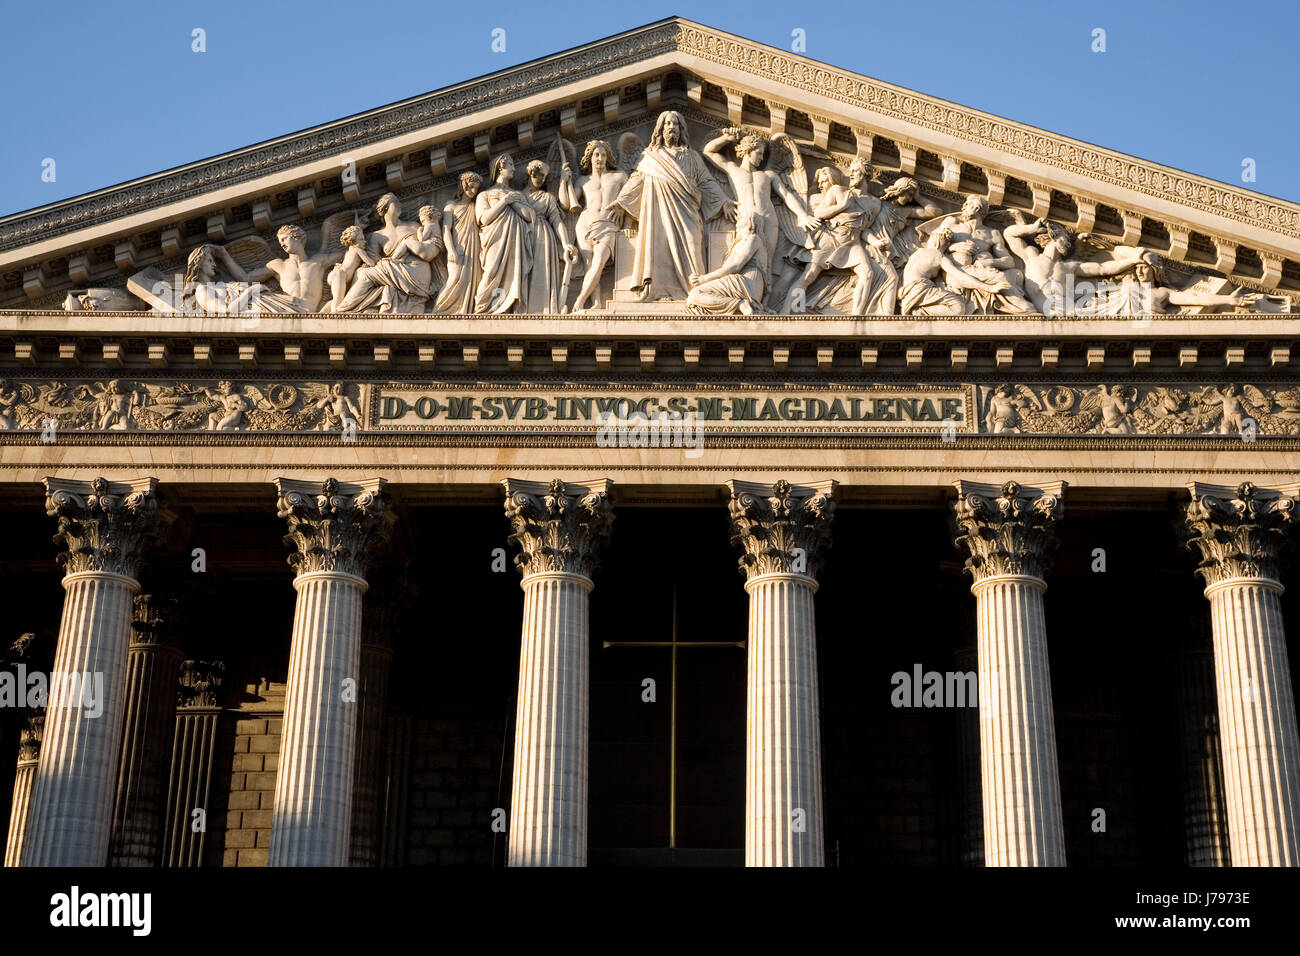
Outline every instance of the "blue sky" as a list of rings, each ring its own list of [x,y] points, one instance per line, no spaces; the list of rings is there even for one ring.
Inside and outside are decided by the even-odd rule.
[[[1300,89],[1300,1],[1264,0],[1236,3],[1160,0],[1045,2],[983,0],[879,3],[699,2],[448,3],[444,2],[244,2],[33,3],[2,0],[9,93],[0,127],[0,216],[67,198],[416,95],[676,14],[789,50],[794,28],[805,30],[809,57],[1005,117],[1281,198],[1300,202],[1300,127],[1294,122]],[[491,52],[492,29],[506,29],[506,53]],[[206,53],[191,51],[194,28],[206,31]],[[1255,160],[1256,182],[1242,183],[1242,161]],[[1093,29],[1105,29],[1106,52],[1093,53]],[[55,182],[42,182],[42,160],[55,159]]]

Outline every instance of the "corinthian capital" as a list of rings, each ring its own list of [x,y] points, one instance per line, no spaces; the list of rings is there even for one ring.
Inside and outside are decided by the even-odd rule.
[[[90,481],[51,478],[44,479],[47,514],[58,518],[58,531],[53,540],[64,550],[56,557],[66,574],[91,571],[110,572],[137,578],[142,554],[157,541],[161,522],[156,478],[144,478],[121,482],[111,482],[101,477]]]
[[[822,566],[821,550],[830,547],[830,525],[834,514],[836,481],[827,481],[804,485],[793,485],[784,479],[771,484],[733,480],[726,483],[731,495],[729,505],[732,545],[740,544],[745,552],[739,560],[740,570],[749,578],[771,573],[792,573],[815,577]]]
[[[1289,544],[1289,532],[1296,517],[1300,485],[1292,484],[1276,488],[1262,488],[1246,481],[1235,488],[1192,482],[1188,486],[1192,499],[1186,508],[1187,547],[1196,549],[1201,559],[1197,571],[1207,586],[1235,578],[1253,578],[1280,581],[1282,569],[1281,553]]]
[[[209,708],[218,706],[225,675],[225,664],[221,661],[186,660],[182,662],[178,675],[178,707]]]
[[[1051,566],[1046,553],[1057,545],[1053,529],[1062,512],[1061,500],[1065,482],[1052,482],[1039,487],[1023,486],[1011,480],[1001,485],[958,481],[954,512],[956,532],[954,543],[967,553],[965,569],[977,583],[990,577],[1001,575],[1021,575],[1043,579]]]
[[[20,729],[18,761],[35,760],[39,759],[45,720],[45,707],[32,709],[26,716]]]
[[[550,483],[507,478],[504,483],[506,492],[505,511],[513,530],[508,542],[519,543],[521,550],[515,559],[516,566],[524,576],[545,572],[562,572],[592,577],[598,564],[597,550],[610,536],[610,527],[614,519],[609,493],[611,482],[605,480],[571,483],[553,479]]]
[[[179,616],[181,612],[180,603],[174,596],[154,593],[136,595],[133,600],[133,615],[131,641],[132,646],[174,646],[178,635]]]
[[[375,478],[352,484],[327,478],[323,482],[278,478],[275,483],[278,494],[278,516],[287,519],[289,531],[283,542],[297,549],[287,560],[299,574],[322,571],[341,572],[363,577],[374,555],[389,539],[395,518],[384,491],[385,479]]]

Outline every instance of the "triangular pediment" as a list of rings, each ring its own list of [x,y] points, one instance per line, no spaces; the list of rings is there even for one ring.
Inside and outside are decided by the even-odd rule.
[[[306,229],[311,249],[335,239],[342,220],[362,221],[386,192],[398,195],[412,223],[421,204],[443,208],[464,171],[486,172],[491,157],[512,151],[522,184],[524,167],[532,158],[556,158],[558,139],[580,145],[595,138],[616,144],[629,133],[645,145],[662,110],[682,113],[697,150],[722,127],[740,127],[796,145],[809,180],[825,165],[844,171],[854,157],[868,157],[874,165],[876,196],[902,176],[916,180],[920,202],[948,214],[973,194],[1031,220],[1041,217],[1098,239],[1097,249],[1142,246],[1160,255],[1176,287],[1220,291],[1239,287],[1293,299],[1300,288],[1300,206],[1093,146],[927,96],[675,17],[435,92],[155,175],[0,219],[0,308],[57,309],[69,293],[90,287],[127,290],[132,276],[183,273],[188,254],[201,243],[243,244],[255,258],[264,247],[277,256],[276,229],[290,223]],[[732,238],[724,223],[708,254],[716,265]],[[724,176],[716,176],[724,193],[735,196]]]

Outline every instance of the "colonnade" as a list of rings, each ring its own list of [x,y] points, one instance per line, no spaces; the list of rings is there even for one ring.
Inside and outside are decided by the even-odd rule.
[[[165,514],[154,479],[77,481],[46,479],[47,513],[57,518],[65,597],[54,672],[102,676],[102,698],[93,705],[73,681],[53,682],[42,732],[23,742],[5,862],[39,866],[128,865],[156,854],[144,834],[157,832],[159,808],[144,795],[150,741],[158,738],[157,687],[173,685],[178,658],[159,649],[133,612],[140,558],[161,532]],[[358,697],[379,683],[374,663],[392,649],[362,642],[362,603],[373,558],[390,535],[394,515],[381,478],[360,482],[276,480],[279,516],[286,520],[297,594],[269,856],[272,866],[347,865],[357,803],[374,804],[359,779],[358,728],[376,723]],[[986,866],[1062,866],[1066,860],[1043,596],[1066,486],[958,482],[952,516],[976,603],[979,763]],[[1278,596],[1282,591],[1279,556],[1300,503],[1300,489],[1192,484],[1186,512],[1187,543],[1198,551],[1212,617],[1214,684],[1221,728],[1221,765],[1231,863],[1238,865],[1300,864],[1300,743]],[[589,598],[614,517],[608,480],[542,482],[508,479],[504,496],[524,597],[509,836],[510,865],[584,866],[587,855],[590,632]],[[825,863],[814,597],[835,511],[836,482],[782,482],[727,482],[732,542],[739,547],[749,601],[746,740],[745,861],[751,866],[819,866]]]

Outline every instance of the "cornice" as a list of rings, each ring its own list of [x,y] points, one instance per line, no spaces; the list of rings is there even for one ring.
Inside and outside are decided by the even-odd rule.
[[[680,18],[671,18],[423,95],[99,191],[0,218],[0,252],[94,226],[125,214],[151,210],[197,197],[214,189],[289,170],[306,161],[338,156],[417,128],[443,122],[668,54],[725,66],[869,112],[855,121],[866,124],[873,113],[928,129],[948,139],[1051,165],[1064,172],[1269,231],[1280,238],[1274,247],[1285,253],[1300,236],[1300,205],[1183,172],[889,84]]]
[[[684,20],[676,49],[722,64],[744,67],[756,75],[927,128],[961,140],[1049,164],[1066,171],[1277,232],[1300,239],[1300,205],[1140,159],[903,88]]]
[[[212,188],[234,185],[260,176],[288,170],[305,160],[338,155],[423,125],[451,120],[523,95],[537,93],[600,73],[610,67],[635,62],[676,49],[679,28],[676,20],[665,20],[439,90],[109,188],[0,218],[0,252],[20,246],[33,239],[58,236],[127,212],[140,212],[201,195]]]

